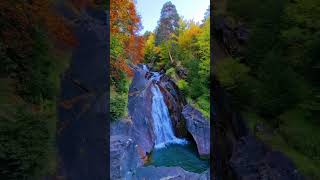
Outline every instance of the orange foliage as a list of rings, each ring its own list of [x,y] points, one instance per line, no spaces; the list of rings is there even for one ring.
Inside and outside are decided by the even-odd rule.
[[[33,39],[32,35],[35,28],[40,25],[45,30],[56,39],[64,42],[72,46],[76,45],[76,40],[69,28],[66,25],[66,23],[63,18],[57,15],[52,8],[53,6],[50,0],[38,0],[28,1],[19,0],[15,1],[0,1],[0,17],[5,23],[1,30],[1,38],[8,47],[16,50],[19,54],[21,56],[27,55],[27,51],[30,51],[32,47]],[[12,43],[12,41],[18,42],[20,43]]]
[[[30,8],[35,16],[39,17],[39,21],[44,24],[44,25],[50,34],[54,36],[57,40],[59,40],[63,41],[72,46],[76,45],[76,41],[75,37],[68,27],[67,28],[66,23],[62,16],[58,16],[51,7],[54,6],[50,3],[51,1],[49,0],[34,0],[31,7]]]
[[[116,70],[120,70],[130,76],[133,74],[131,70],[126,63],[125,59],[128,59],[132,64],[136,64],[140,62],[143,58],[144,52],[143,54],[144,42],[143,37],[138,36],[137,34],[141,29],[141,21],[139,15],[137,14],[135,5],[132,0],[110,0],[110,31],[112,36],[117,37],[118,41],[120,41],[125,52],[125,55],[119,55],[117,59],[111,58],[111,67],[115,73],[112,73],[112,76],[116,77],[117,75]]]
[[[112,68],[111,71],[111,76],[116,78],[117,80],[120,76],[119,73],[120,72],[116,70],[119,70],[122,72],[124,72],[129,76],[133,76],[133,72],[132,71],[126,63],[124,59],[120,58],[119,58],[115,61],[111,61],[110,64]]]
[[[131,36],[129,40],[125,49],[127,54],[131,60],[131,61],[133,64],[137,64],[140,63],[143,58],[144,54],[144,37],[142,36]]]

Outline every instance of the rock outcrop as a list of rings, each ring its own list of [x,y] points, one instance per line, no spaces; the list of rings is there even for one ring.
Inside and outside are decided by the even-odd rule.
[[[172,122],[172,127],[174,128],[175,134],[178,137],[186,137],[187,135],[185,120],[183,119],[182,112],[183,108],[186,103],[185,99],[182,95],[176,84],[168,77],[168,76],[164,75],[161,77],[160,86],[161,91],[164,95],[164,100],[168,108]]]
[[[152,127],[153,127],[152,120],[151,110],[152,106],[152,93],[148,82],[145,78],[146,72],[141,69],[135,70],[135,74],[129,89],[128,106],[129,115],[132,122],[133,129],[132,132],[132,136],[136,141],[141,149],[143,156],[145,156],[152,151],[154,145],[155,139]]]
[[[80,14],[76,13],[73,9],[61,1],[57,8],[65,20],[71,25],[70,29],[77,40],[77,46],[72,49],[72,60],[66,72],[61,75],[61,89],[57,104],[58,115],[57,130],[57,150],[59,161],[58,160],[56,179],[74,179],[78,180],[97,179],[104,179],[108,177],[107,170],[107,158],[106,154],[107,142],[105,135],[109,126],[107,118],[108,114],[107,108],[108,104],[108,78],[106,78],[106,72],[108,65],[107,61],[100,61],[109,58],[106,53],[106,49],[109,49],[108,39],[109,37],[105,29],[109,29],[106,19],[106,12],[102,9],[83,9]],[[77,18],[77,24],[70,23]],[[94,31],[88,28],[93,27]]]
[[[131,175],[132,172],[138,167],[142,165],[143,165],[143,161],[141,160],[139,156],[137,147],[138,147],[133,139],[127,136],[119,135],[114,135],[110,137],[110,179],[128,179]]]
[[[291,160],[279,152],[271,150],[260,141],[254,137],[250,136],[246,136],[241,138],[235,146],[234,151],[230,160],[230,166],[236,180],[254,180],[258,179],[265,180],[271,179],[276,180],[302,180],[303,178],[293,164]]]
[[[148,180],[198,180],[208,180],[210,179],[210,175],[209,170],[206,171],[201,174],[194,173],[183,170],[181,167],[159,167],[149,166],[147,167],[143,167],[137,168],[135,173],[132,177],[133,180],[147,179]]]
[[[186,105],[183,109],[182,113],[186,121],[186,127],[188,131],[192,136],[197,146],[198,152],[200,156],[201,157],[208,158],[210,155],[210,124],[208,120],[203,116],[201,112],[189,105]]]

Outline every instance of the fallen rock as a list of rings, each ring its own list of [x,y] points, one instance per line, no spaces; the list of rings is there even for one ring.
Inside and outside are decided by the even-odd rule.
[[[209,170],[206,171],[200,174],[195,173],[186,171],[180,167],[158,167],[150,166],[146,167],[138,167],[132,177],[132,180],[139,180],[143,179],[150,180],[210,180],[210,175]]]
[[[302,176],[295,167],[291,160],[282,154],[281,152],[273,151],[260,141],[252,136],[246,136],[241,138],[234,148],[234,151],[230,160],[230,166],[236,180],[254,180],[258,179],[263,180],[301,180],[304,178]]]
[[[188,131],[192,136],[197,146],[198,152],[201,158],[209,158],[210,154],[210,122],[205,118],[201,112],[189,105],[185,105],[183,109],[182,113],[186,121],[186,126]]]
[[[137,146],[133,139],[127,136],[119,135],[114,135],[110,137],[110,179],[126,179],[131,176],[131,172],[132,172],[138,167],[143,165],[143,163],[139,156]]]

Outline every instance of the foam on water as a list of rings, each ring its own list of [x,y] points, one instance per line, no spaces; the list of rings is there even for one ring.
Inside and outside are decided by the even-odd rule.
[[[162,148],[169,144],[186,144],[189,142],[188,141],[176,137],[174,134],[168,109],[164,101],[163,95],[162,94],[157,84],[153,84],[151,88],[151,91],[153,95],[152,104],[152,113],[154,128],[154,132],[156,139],[155,144],[155,148]],[[151,79],[154,80],[159,81],[161,77],[159,73],[155,72],[154,72]]]

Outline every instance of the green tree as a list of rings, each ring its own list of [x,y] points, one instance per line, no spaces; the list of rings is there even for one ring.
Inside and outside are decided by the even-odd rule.
[[[161,10],[161,13],[159,22],[155,32],[155,41],[156,45],[158,45],[165,41],[169,40],[171,38],[171,34],[176,34],[178,30],[179,26],[179,16],[176,9],[175,5],[170,1],[167,1],[163,6]]]

